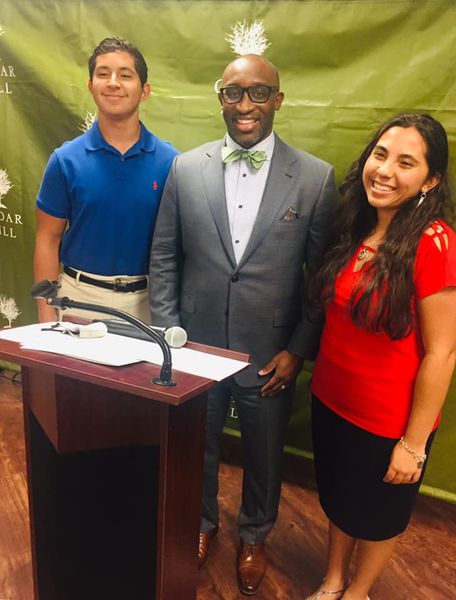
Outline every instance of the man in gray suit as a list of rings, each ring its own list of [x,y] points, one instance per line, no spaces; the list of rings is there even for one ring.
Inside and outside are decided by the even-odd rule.
[[[333,167],[309,154],[286,145],[272,130],[275,111],[280,109],[284,96],[279,89],[279,73],[270,62],[256,55],[245,55],[226,66],[219,94],[228,133],[223,140],[212,142],[176,157],[164,191],[152,247],[150,269],[150,294],[152,323],[158,326],[183,325],[191,340],[248,353],[252,356],[249,368],[214,388],[208,399],[201,527],[198,556],[200,567],[206,561],[210,542],[218,528],[218,470],[222,432],[231,398],[236,402],[242,439],[244,476],[241,507],[238,520],[241,544],[238,560],[238,579],[241,592],[251,595],[257,591],[266,570],[264,542],[277,517],[281,484],[280,467],[287,424],[291,410],[296,378],[304,359],[314,357],[318,344],[321,323],[312,316],[303,299],[304,278],[303,267],[311,275],[321,257],[337,197]]]

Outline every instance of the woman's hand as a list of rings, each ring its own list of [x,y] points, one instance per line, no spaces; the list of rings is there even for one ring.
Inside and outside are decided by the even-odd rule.
[[[385,483],[396,484],[412,484],[417,482],[421,476],[422,468],[418,468],[418,462],[412,454],[411,454],[404,448],[398,442],[394,448],[391,457],[389,466],[386,474],[383,480]],[[425,455],[425,449],[417,449],[417,454]]]

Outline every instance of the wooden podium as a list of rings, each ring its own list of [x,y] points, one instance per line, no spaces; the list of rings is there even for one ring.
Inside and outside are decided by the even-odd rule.
[[[206,393],[216,382],[173,370],[176,387],[165,388],[154,385],[151,380],[159,374],[159,366],[143,363],[121,367],[109,367],[54,354],[21,349],[18,343],[0,339],[0,358],[22,365],[24,418],[35,600],[192,600],[196,599],[198,534],[199,530]],[[187,347],[245,361],[249,358],[244,354],[188,343]]]

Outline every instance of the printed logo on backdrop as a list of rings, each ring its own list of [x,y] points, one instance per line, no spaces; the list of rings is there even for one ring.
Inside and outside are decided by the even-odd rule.
[[[9,95],[13,93],[12,81],[16,76],[13,65],[9,65],[4,63],[2,58],[0,55],[0,95],[4,94]],[[4,28],[0,23],[0,37],[6,33]]]
[[[3,197],[7,195],[7,194],[13,186],[11,183],[5,170],[0,169],[0,208],[6,209],[7,208],[3,203],[2,201]]]
[[[13,238],[13,239],[17,238],[17,228],[23,225],[21,214],[15,213],[10,211],[4,201],[5,198],[13,186],[7,174],[6,170],[0,168],[0,237]]]
[[[0,294],[0,313],[4,319],[8,320],[8,325],[4,327],[11,327],[13,323],[21,313],[18,308],[14,298],[5,296],[7,295]]]
[[[238,415],[235,403],[232,397],[231,398],[228,413],[227,417],[230,419],[236,420],[238,419]]]
[[[95,121],[97,116],[96,113],[93,113],[88,111],[85,116],[84,116],[82,121],[79,126],[80,131],[84,133],[88,131],[93,125],[94,121]]]

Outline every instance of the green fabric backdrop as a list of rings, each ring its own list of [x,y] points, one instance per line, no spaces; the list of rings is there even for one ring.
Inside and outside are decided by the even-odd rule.
[[[409,0],[209,1],[97,0],[0,0],[0,205],[0,299],[0,325],[9,325],[4,300],[12,299],[13,324],[18,325],[35,322],[37,312],[28,292],[32,283],[32,257],[35,226],[34,203],[44,167],[53,148],[77,135],[85,114],[96,110],[87,91],[87,58],[94,46],[105,36],[120,35],[137,43],[149,62],[152,97],[142,108],[142,119],[151,130],[183,151],[220,136],[225,132],[213,86],[232,55],[224,39],[236,21],[262,19],[271,43],[266,56],[278,66],[286,100],[276,119],[276,129],[287,142],[305,149],[334,164],[339,180],[379,123],[395,113],[407,110],[428,111],[441,120],[449,133],[454,172],[456,152],[456,90],[454,66],[456,62],[456,5],[454,0]],[[456,405],[456,390],[453,386],[430,462],[424,491],[456,501]],[[311,446],[308,434],[308,408],[304,391],[308,375],[305,371],[300,379],[296,407],[287,442],[291,451],[308,455]]]

